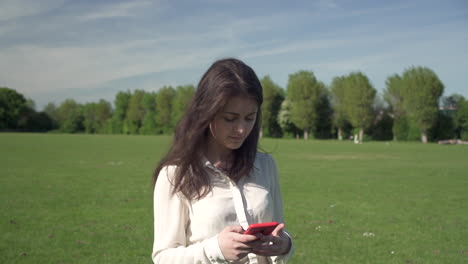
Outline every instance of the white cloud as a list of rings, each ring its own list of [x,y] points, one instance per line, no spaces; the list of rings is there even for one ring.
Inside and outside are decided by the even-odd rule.
[[[318,7],[320,8],[329,9],[333,9],[338,7],[338,6],[335,0],[319,0],[317,3]]]
[[[262,18],[245,19],[241,21],[231,20],[209,27],[208,31],[184,29],[171,33],[163,31],[156,37],[148,39],[125,40],[121,42],[113,42],[105,41],[105,34],[103,38],[104,42],[96,43],[92,40],[87,44],[66,45],[42,44],[20,44],[0,49],[0,61],[9,62],[0,64],[0,85],[5,85],[30,94],[34,94],[71,89],[82,89],[101,86],[109,82],[116,80],[176,69],[192,68],[210,62],[215,58],[227,56],[236,56],[236,51],[243,48],[243,44],[239,39],[240,35],[267,29],[263,26],[245,28],[251,23],[254,25],[262,19],[270,19],[266,17]],[[212,18],[199,17],[199,22],[210,24]],[[221,43],[224,45],[213,45],[213,43]],[[44,23],[43,28],[48,26]]]
[[[180,71],[181,75],[204,69],[215,59],[226,56],[234,56],[266,66],[258,70],[269,74],[273,72],[285,76],[295,69],[311,69],[329,77],[348,73],[354,70],[375,72],[377,67],[383,74],[392,73],[393,69],[402,70],[402,62],[412,61],[416,63],[423,56],[420,43],[426,43],[425,50],[429,54],[436,46],[440,50],[451,46],[446,44],[457,40],[466,41],[466,30],[459,25],[442,24],[416,28],[387,27],[383,33],[381,24],[373,23],[356,27],[335,27],[333,31],[326,31],[326,24],[333,23],[334,19],[343,16],[362,16],[396,11],[407,6],[399,6],[361,9],[356,11],[345,12],[332,0],[318,3],[331,11],[313,16],[305,11],[291,12],[271,12],[256,16],[238,15],[226,10],[210,14],[198,10],[177,18],[163,21],[159,24],[142,25],[142,34],[133,34],[129,37],[112,35],[103,28],[100,19],[138,16],[148,14],[147,10],[161,11],[159,2],[142,1],[94,6],[80,6],[80,15],[75,8],[70,8],[74,13],[61,13],[32,25],[29,20],[18,24],[23,30],[15,30],[16,22],[0,23],[0,35],[20,39],[30,31],[40,32],[33,36],[51,35],[53,39],[59,39],[62,35],[67,37],[79,32],[89,32],[87,28],[90,24],[99,32],[103,32],[99,38],[82,36],[77,42],[44,42],[10,43],[0,48],[0,86],[5,85],[30,95],[41,96],[61,91],[75,95],[87,91],[94,94],[112,93],[103,88],[115,83],[121,84],[120,80],[136,79],[140,76],[155,76],[151,74]],[[12,11],[11,19],[27,15],[39,14],[57,6],[59,2],[49,1],[46,8],[30,6],[32,11]],[[159,79],[149,78],[144,81],[140,80],[138,88],[158,87]],[[177,78],[164,78],[165,85],[179,84]],[[36,2],[21,0],[23,6]],[[276,65],[266,64],[281,57]],[[466,48],[458,52],[466,57]],[[17,32],[14,37],[6,32]],[[290,30],[299,32],[290,36]]]
[[[142,1],[133,1],[129,2],[115,3],[103,6],[96,10],[91,11],[87,13],[82,14],[78,16],[78,19],[84,21],[101,19],[119,17],[126,17],[133,16],[137,15],[137,12],[142,10],[152,5],[151,1],[144,0]]]
[[[39,14],[60,6],[63,4],[64,0],[39,0],[41,1],[35,0],[2,0],[0,3],[0,21],[4,20],[4,21],[17,19],[18,18],[35,15]]]
[[[111,81],[151,73],[161,72],[173,69],[180,69],[190,67],[197,64],[200,60],[215,56],[225,52],[226,48],[213,48],[207,47],[194,50],[179,48],[172,48],[158,49],[157,45],[161,42],[160,38],[152,40],[138,40],[112,44],[105,44],[89,47],[74,46],[62,47],[50,47],[26,45],[11,47],[0,51],[0,61],[5,61],[9,63],[0,64],[0,81],[2,85],[6,85],[30,93],[50,92],[56,90],[91,87],[98,86]]]

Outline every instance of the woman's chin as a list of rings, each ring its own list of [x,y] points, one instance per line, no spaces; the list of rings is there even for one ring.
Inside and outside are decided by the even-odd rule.
[[[243,142],[231,142],[227,144],[226,143],[226,147],[232,150],[239,149],[242,145]]]

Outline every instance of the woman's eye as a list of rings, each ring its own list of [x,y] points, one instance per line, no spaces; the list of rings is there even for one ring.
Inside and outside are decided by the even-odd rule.
[[[225,117],[224,120],[228,122],[232,122],[235,121],[235,118],[229,118]]]
[[[246,118],[246,121],[248,122],[252,122],[256,119],[252,118]]]

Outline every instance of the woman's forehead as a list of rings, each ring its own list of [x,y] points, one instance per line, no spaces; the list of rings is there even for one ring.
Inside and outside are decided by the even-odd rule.
[[[243,114],[249,114],[255,112],[257,112],[258,107],[258,103],[252,98],[247,97],[235,96],[230,98],[229,98],[226,105],[224,106],[222,111],[225,112]]]

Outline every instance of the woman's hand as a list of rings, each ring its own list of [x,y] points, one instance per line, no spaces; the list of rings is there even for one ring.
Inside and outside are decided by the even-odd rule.
[[[253,248],[252,252],[258,255],[267,256],[274,256],[283,255],[290,251],[291,245],[291,240],[283,231],[285,225],[282,223],[277,226],[271,234],[272,235],[264,236],[260,237],[260,241],[263,243]]]
[[[240,226],[228,226],[218,234],[218,243],[221,250],[226,260],[238,260],[244,258],[247,254],[252,252],[253,248],[260,245],[265,242],[260,240],[261,236],[260,234],[256,235],[243,235],[244,229]]]

